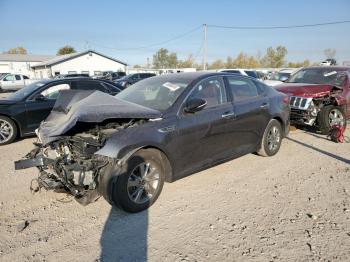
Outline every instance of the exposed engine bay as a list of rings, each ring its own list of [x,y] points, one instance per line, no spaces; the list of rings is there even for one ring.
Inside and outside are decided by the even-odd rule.
[[[115,160],[107,157],[95,154],[98,150],[102,148],[111,135],[122,130],[136,127],[148,121],[144,119],[118,119],[116,120],[111,120],[96,124],[90,123],[77,123],[76,127],[58,139],[48,144],[35,143],[36,147],[26,156],[27,160],[16,161],[15,168],[20,169],[36,166],[39,170],[39,176],[36,180],[32,181],[31,190],[35,192],[43,188],[47,190],[54,190],[58,192],[66,192],[74,196],[77,201],[84,205],[93,202],[100,196],[97,189],[98,185],[98,176],[102,173],[102,169],[108,165],[113,165]]]
[[[340,90],[336,89],[332,93],[324,96],[318,97],[303,97],[291,96],[290,99],[291,114],[290,116],[291,122],[302,124],[310,126],[317,125],[317,117],[319,113],[325,106],[330,105],[337,105],[338,103],[336,97]]]

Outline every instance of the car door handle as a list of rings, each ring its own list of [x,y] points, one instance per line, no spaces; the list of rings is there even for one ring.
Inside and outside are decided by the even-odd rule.
[[[222,118],[233,118],[235,115],[235,113],[233,112],[226,112],[222,114]]]
[[[265,109],[269,107],[269,103],[263,103],[260,107],[261,109]]]

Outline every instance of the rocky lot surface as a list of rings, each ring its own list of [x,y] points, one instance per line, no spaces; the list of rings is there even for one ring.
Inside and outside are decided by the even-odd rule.
[[[24,139],[0,148],[0,261],[203,261],[349,261],[350,255],[350,144],[336,144],[317,134],[301,130],[291,132],[290,137],[284,140],[280,151],[275,157],[265,158],[251,154],[193,175],[165,186],[159,200],[147,211],[136,214],[128,214],[114,209],[102,199],[86,207],[80,205],[66,195],[43,191],[34,195],[29,192],[30,181],[38,175],[34,168],[15,172],[13,162],[26,154],[32,147],[33,138]],[[346,133],[350,137],[350,128]]]

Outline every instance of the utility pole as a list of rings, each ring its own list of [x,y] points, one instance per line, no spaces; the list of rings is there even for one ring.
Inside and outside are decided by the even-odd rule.
[[[203,24],[204,30],[204,44],[203,59],[203,70],[206,70],[207,68],[207,24]]]

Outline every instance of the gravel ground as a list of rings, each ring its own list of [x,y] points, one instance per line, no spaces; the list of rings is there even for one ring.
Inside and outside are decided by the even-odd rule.
[[[285,139],[279,153],[274,157],[266,158],[250,154],[164,186],[163,192],[157,202],[147,211],[136,214],[128,214],[114,209],[102,199],[86,207],[81,206],[66,195],[43,191],[34,195],[29,192],[30,181],[38,175],[35,168],[14,172],[13,161],[23,157],[33,146],[34,138],[24,139],[13,144],[1,147],[0,186],[0,261],[208,261],[307,261],[312,260],[349,261],[350,253],[350,144],[337,144],[329,141],[323,136],[301,130],[291,132],[289,139]],[[346,133],[350,137],[350,128]]]

